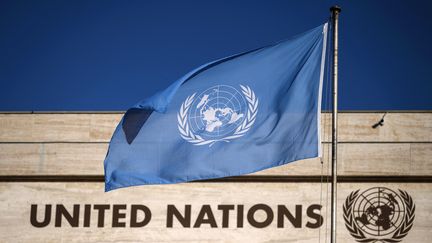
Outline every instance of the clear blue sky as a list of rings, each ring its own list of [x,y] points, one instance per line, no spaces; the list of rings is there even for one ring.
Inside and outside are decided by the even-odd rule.
[[[140,100],[164,88],[190,70],[209,61],[269,44],[292,36],[317,26],[328,19],[330,6],[336,2],[319,0],[277,1],[173,1],[39,1],[1,0],[0,8],[0,111],[124,110]],[[337,2],[342,7],[340,30],[340,108],[344,110],[411,110],[432,109],[432,1],[385,1],[363,0]]]

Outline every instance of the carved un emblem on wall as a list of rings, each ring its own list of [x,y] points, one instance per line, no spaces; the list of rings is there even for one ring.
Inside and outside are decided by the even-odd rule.
[[[343,207],[343,212],[346,228],[355,239],[359,242],[400,242],[406,236],[413,225],[415,214],[415,205],[411,196],[406,191],[400,190],[398,193],[390,189],[383,187],[373,187],[359,194],[360,190],[354,191],[347,197]]]

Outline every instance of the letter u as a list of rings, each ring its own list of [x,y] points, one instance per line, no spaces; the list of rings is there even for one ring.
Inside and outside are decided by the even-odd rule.
[[[45,205],[45,213],[44,218],[42,222],[38,222],[37,217],[37,206],[36,204],[32,204],[31,206],[30,219],[30,223],[35,227],[42,228],[40,227],[45,227],[49,224],[51,219],[51,215],[52,205],[48,204],[49,205]]]

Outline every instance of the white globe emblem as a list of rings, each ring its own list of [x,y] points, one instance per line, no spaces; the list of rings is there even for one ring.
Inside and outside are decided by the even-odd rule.
[[[247,86],[240,85],[241,92],[231,86],[225,85],[217,85],[206,90],[197,96],[195,93],[187,97],[185,101],[183,102],[177,115],[178,121],[178,127],[181,137],[187,141],[195,145],[207,145],[211,146],[218,141],[230,142],[229,141],[243,136],[251,128],[255,121],[258,109],[258,99],[253,91]]]

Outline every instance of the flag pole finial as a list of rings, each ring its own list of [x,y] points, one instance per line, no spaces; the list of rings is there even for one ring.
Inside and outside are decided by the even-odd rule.
[[[335,5],[331,7],[330,10],[332,13],[340,13],[341,12],[341,8],[337,5]]]

